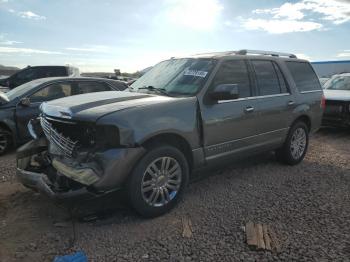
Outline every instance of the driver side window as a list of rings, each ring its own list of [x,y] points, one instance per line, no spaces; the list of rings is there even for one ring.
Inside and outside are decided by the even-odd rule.
[[[243,98],[252,96],[248,71],[246,64],[243,60],[234,60],[230,61],[224,61],[221,65],[212,83],[211,88],[214,88],[219,85],[224,84],[237,84],[239,91],[239,98]]]
[[[43,102],[52,100],[65,97],[71,95],[71,84],[69,83],[55,83],[50,85],[49,85],[33,94],[30,98],[31,102]]]

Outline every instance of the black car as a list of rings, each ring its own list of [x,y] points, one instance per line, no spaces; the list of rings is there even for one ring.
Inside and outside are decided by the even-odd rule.
[[[41,78],[67,76],[79,76],[79,71],[77,68],[69,66],[29,66],[25,68],[6,78],[0,79],[0,86],[5,87],[12,89],[23,84],[33,80]]]
[[[69,96],[88,93],[104,91],[121,91],[128,87],[124,82],[112,80],[96,78],[82,78],[60,77],[54,78],[44,78],[35,80],[22,85],[6,93],[0,93],[0,154],[2,154],[12,145],[22,144],[31,138],[27,128],[28,121],[39,114],[39,107],[42,102]]]
[[[335,75],[326,82],[324,86],[324,95],[326,100],[326,104],[325,111],[323,117],[323,125],[329,126],[344,127],[350,127],[350,73],[341,74]]]

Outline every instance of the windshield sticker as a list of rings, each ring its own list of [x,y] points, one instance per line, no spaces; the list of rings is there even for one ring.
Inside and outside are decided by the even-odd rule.
[[[205,78],[208,72],[204,71],[196,70],[191,70],[187,69],[186,71],[185,69],[184,75],[189,76],[193,76]]]

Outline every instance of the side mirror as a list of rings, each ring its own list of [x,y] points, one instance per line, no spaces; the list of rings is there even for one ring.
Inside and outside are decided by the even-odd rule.
[[[23,106],[30,106],[31,103],[30,98],[26,97],[24,99],[23,97],[20,101],[20,104]]]
[[[217,101],[222,100],[227,100],[238,99],[239,97],[239,91],[238,84],[219,84],[221,85],[216,86],[212,92],[210,93],[210,97],[215,100]]]

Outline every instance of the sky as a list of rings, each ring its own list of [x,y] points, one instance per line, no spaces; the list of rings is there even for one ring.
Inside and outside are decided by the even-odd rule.
[[[110,72],[117,68],[124,72],[134,72],[155,64],[160,61],[174,57],[206,52],[248,49],[287,52],[312,61],[335,60],[350,60],[350,0],[298,0],[294,1],[262,0],[257,1],[243,0],[114,0],[0,0],[0,65],[24,67],[28,65],[66,64],[77,66],[81,72],[105,71]]]

